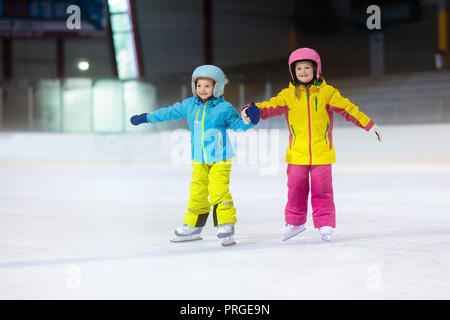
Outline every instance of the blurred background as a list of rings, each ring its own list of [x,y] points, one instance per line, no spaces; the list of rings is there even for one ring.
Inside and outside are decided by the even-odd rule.
[[[324,78],[380,124],[435,123],[450,122],[450,81],[448,47],[448,0],[402,0],[380,1],[331,0],[315,1],[287,0],[108,0],[0,0],[0,132],[53,132],[108,133],[157,131],[187,127],[184,120],[147,126],[131,127],[128,120],[132,114],[152,111],[191,96],[190,77],[194,67],[203,64],[215,64],[223,69],[230,81],[225,91],[225,98],[237,108],[251,101],[261,101],[269,98],[288,86],[289,76],[287,61],[290,52],[299,47],[312,47],[322,56]],[[366,8],[375,3],[380,9],[381,18],[378,29],[370,29],[367,21],[374,18]],[[285,127],[284,118],[280,117],[260,124],[262,128]],[[341,125],[344,120],[337,116],[336,125]]]

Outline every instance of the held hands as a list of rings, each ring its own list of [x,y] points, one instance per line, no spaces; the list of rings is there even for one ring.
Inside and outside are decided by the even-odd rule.
[[[259,109],[254,103],[250,103],[243,107],[241,111],[241,117],[244,123],[248,125],[251,123],[255,125],[259,122],[260,118],[260,113]]]
[[[139,115],[135,115],[130,118],[130,122],[134,125],[136,126],[143,123],[147,123],[147,113],[143,113]]]
[[[374,125],[368,132],[373,138],[381,142],[382,140],[381,132],[380,128],[376,125]]]
[[[241,111],[241,117],[243,121],[246,125],[249,125],[251,122],[251,120],[248,115],[246,111],[248,109],[249,105],[247,105],[243,107]]]

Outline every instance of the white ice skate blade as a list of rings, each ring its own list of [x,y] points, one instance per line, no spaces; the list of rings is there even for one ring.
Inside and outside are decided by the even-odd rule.
[[[169,240],[172,242],[185,242],[197,240],[202,240],[202,238],[200,234],[195,234],[193,235],[183,236],[181,237],[176,235]]]
[[[221,241],[221,245],[224,246],[228,246],[235,245],[236,243],[233,237],[225,237],[227,238],[222,238]]]
[[[322,234],[322,240],[326,241],[330,241],[331,239],[331,235],[329,234]]]
[[[302,232],[307,228],[303,226],[303,228],[300,228],[292,230],[293,231],[283,233],[281,241],[285,241],[293,237]]]

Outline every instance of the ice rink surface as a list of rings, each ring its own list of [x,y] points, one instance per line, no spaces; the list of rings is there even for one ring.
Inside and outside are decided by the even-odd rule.
[[[51,137],[28,145],[15,135],[0,135],[0,299],[450,299],[450,158],[448,148],[449,126],[403,126],[384,128],[384,142],[378,144],[356,128],[335,128],[335,137],[338,161],[333,167],[337,226],[332,242],[324,242],[313,226],[310,211],[306,231],[286,242],[280,242],[287,192],[285,166],[282,160],[272,174],[261,174],[261,164],[235,164],[232,169],[230,189],[237,209],[236,246],[222,248],[209,218],[201,240],[187,243],[169,243],[174,227],[180,224],[185,212],[192,165],[159,161],[77,161],[56,152],[66,146],[52,144]],[[48,159],[38,159],[36,149],[41,149]],[[87,154],[80,154],[80,160],[89,158]]]

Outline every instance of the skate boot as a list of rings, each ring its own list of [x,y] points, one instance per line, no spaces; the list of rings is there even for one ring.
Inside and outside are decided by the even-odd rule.
[[[223,224],[218,226],[217,235],[217,237],[222,240],[221,241],[222,246],[230,246],[236,244],[236,243],[234,239],[234,224]]]
[[[318,229],[321,234],[322,238],[322,240],[326,241],[330,241],[331,240],[331,236],[335,229],[329,226],[324,226],[319,228]]]
[[[200,227],[191,227],[185,224],[183,224],[175,229],[174,234],[174,236],[169,240],[172,242],[181,242],[197,240],[201,240],[201,234],[202,228]]]
[[[305,224],[298,226],[293,225],[289,224],[286,223],[282,230],[282,241],[285,241],[291,238],[304,231],[306,228]]]

